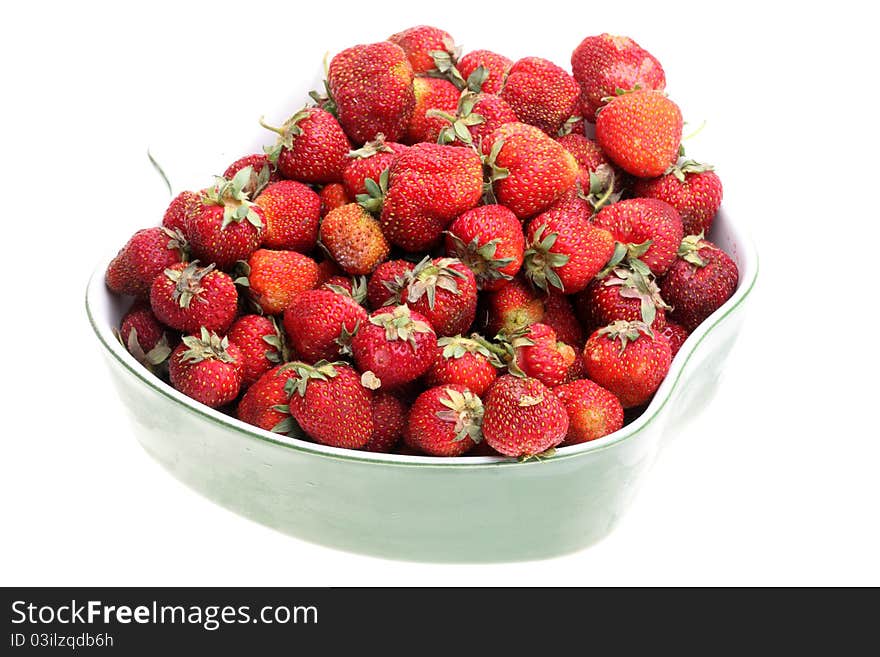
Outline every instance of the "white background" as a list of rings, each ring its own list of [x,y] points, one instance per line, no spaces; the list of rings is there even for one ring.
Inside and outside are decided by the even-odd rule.
[[[863,2],[784,10],[766,2],[720,8],[713,3],[528,3],[528,9],[509,3],[470,3],[431,12],[399,3],[248,3],[215,1],[208,3],[16,4],[4,11],[0,165],[5,186],[2,221],[5,298],[0,340],[3,421],[0,484],[0,584],[88,584],[92,585],[633,584],[880,584],[878,512],[880,445],[876,416],[878,349],[877,53]],[[605,31],[632,36],[663,61],[670,91],[693,125],[708,121],[689,153],[716,164],[725,185],[725,205],[752,233],[761,256],[761,272],[743,332],[714,403],[662,454],[630,512],[612,536],[587,551],[554,560],[506,565],[434,565],[388,562],[313,546],[256,525],[210,503],[173,480],[139,448],[107,377],[84,315],[82,297],[92,267],[137,229],[158,222],[168,198],[144,155],[150,146],[178,187],[203,183],[244,145],[261,139],[257,117],[300,105],[303,80],[312,76],[325,51],[382,38],[423,21],[446,27],[466,49],[491,48],[513,56],[542,55],[567,67],[571,51],[584,36]],[[204,171],[204,180],[182,179],[185,170]]]

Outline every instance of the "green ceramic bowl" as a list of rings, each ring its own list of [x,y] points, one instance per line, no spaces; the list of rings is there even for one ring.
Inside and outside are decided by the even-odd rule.
[[[523,463],[494,457],[443,458],[377,454],[327,447],[266,432],[195,402],[148,374],[115,339],[112,332],[129,303],[109,293],[102,281],[107,262],[100,263],[89,284],[85,305],[113,381],[131,417],[134,431],[143,448],[173,475],[208,498],[251,519],[302,539],[338,548],[390,558],[425,561],[484,562],[539,559],[579,550],[607,535],[630,504],[641,480],[665,441],[712,397],[743,318],[744,303],[757,279],[757,257],[752,245],[721,211],[710,237],[734,257],[740,269],[740,285],[733,297],[690,336],[674,360],[668,376],[643,414],[628,426],[599,440],[561,449],[551,458]]]

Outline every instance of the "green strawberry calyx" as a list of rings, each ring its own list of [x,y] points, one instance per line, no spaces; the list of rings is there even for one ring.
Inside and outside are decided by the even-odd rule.
[[[188,308],[194,298],[199,298],[200,293],[204,290],[201,284],[202,280],[215,269],[214,262],[205,267],[198,267],[199,260],[192,260],[183,270],[169,269],[164,269],[164,275],[175,284],[171,297],[178,302],[181,308]]]
[[[718,249],[714,245],[704,240],[704,232],[684,237],[678,248],[677,253],[678,257],[695,266],[701,268],[706,266],[706,263],[699,254],[699,251],[703,249]]]
[[[330,283],[326,283],[324,287],[329,290],[341,295],[352,299],[362,306],[367,299],[367,280],[366,276],[360,275],[352,277],[352,284],[350,292],[346,287]]]
[[[552,232],[545,233],[547,229],[546,225],[542,225],[536,231],[532,243],[524,253],[524,266],[525,274],[533,284],[544,292],[548,292],[550,285],[564,292],[564,285],[556,270],[569,262],[570,256],[566,254],[553,252],[552,249],[558,239],[558,233]]]
[[[450,124],[442,128],[438,136],[438,144],[450,144],[458,140],[467,145],[473,146],[473,138],[470,132],[469,128],[486,122],[485,117],[472,111],[479,98],[479,94],[466,89],[461,94],[458,101],[457,110],[455,116],[441,110],[431,109],[426,112],[426,117],[433,118],[441,118]]]
[[[438,411],[436,415],[440,420],[454,424],[455,436],[452,441],[459,442],[469,436],[474,443],[479,443],[483,438],[481,429],[484,409],[481,399],[468,390],[462,392],[451,388],[444,388],[446,398],[440,397],[439,401],[447,410]]]
[[[622,320],[618,320],[605,327],[598,330],[598,335],[604,336],[611,341],[620,340],[620,352],[623,353],[629,343],[636,342],[643,334],[654,339],[654,334],[649,324],[642,322],[630,322]]]
[[[501,167],[497,164],[497,159],[506,141],[502,138],[498,138],[493,144],[488,155],[483,155],[482,158],[484,178],[483,189],[483,203],[487,205],[492,204],[497,204],[497,200],[494,193],[494,183],[507,178],[510,174],[509,168]]]
[[[572,133],[574,126],[578,123],[583,121],[583,117],[574,115],[565,120],[557,133],[559,137],[565,136]]]
[[[397,340],[409,342],[415,352],[418,347],[415,336],[419,333],[432,333],[433,329],[428,323],[413,318],[409,307],[405,305],[398,305],[390,311],[377,314],[369,318],[370,323],[385,329],[385,337],[388,342]]]
[[[615,192],[616,180],[616,174],[613,168],[607,164],[600,164],[595,171],[589,172],[589,180],[590,186],[587,192],[580,190],[578,195],[589,203],[595,213],[607,205],[617,202],[622,197],[622,190]]]
[[[329,362],[325,360],[321,360],[314,364],[310,365],[300,361],[293,361],[283,366],[281,372],[293,373],[295,377],[289,377],[285,385],[284,391],[290,398],[294,393],[304,398],[310,381],[329,381],[338,375],[337,367],[347,364],[343,362]]]
[[[214,331],[209,331],[203,326],[200,330],[200,336],[191,335],[183,337],[182,342],[188,348],[180,353],[179,359],[181,363],[193,364],[208,360],[217,360],[224,363],[234,363],[235,359],[227,350],[229,342],[227,337],[220,337]]]
[[[434,62],[435,68],[425,73],[427,77],[443,78],[447,79],[454,84],[457,88],[462,89],[466,87],[467,83],[456,66],[458,60],[461,56],[462,48],[458,46],[449,38],[443,38],[443,44],[444,50],[433,50],[428,52]]]
[[[619,295],[624,298],[631,298],[640,300],[640,312],[643,322],[648,325],[652,325],[656,317],[657,308],[667,310],[671,308],[662,298],[654,277],[647,268],[621,266],[616,268],[603,281],[604,286],[619,286]],[[637,262],[644,267],[643,263]]]
[[[365,143],[361,148],[349,151],[347,157],[353,159],[366,159],[380,153],[393,153],[394,151],[391,147],[386,144],[384,133],[377,133],[374,140]]]
[[[289,117],[280,127],[273,126],[265,122],[265,117],[260,117],[259,122],[262,127],[275,133],[279,136],[273,146],[263,148],[272,164],[277,164],[278,159],[283,149],[289,150],[293,148],[294,140],[305,132],[299,124],[311,114],[313,108],[305,107]]]
[[[709,164],[703,164],[691,159],[685,159],[683,156],[684,151],[682,146],[680,153],[682,155],[677,162],[669,167],[664,173],[664,175],[672,175],[680,182],[684,183],[686,180],[686,174],[693,174],[714,171],[714,166]]]
[[[263,335],[262,340],[270,347],[264,354],[268,361],[275,364],[279,364],[288,361],[290,356],[288,347],[283,333],[274,317],[269,317],[274,329],[274,333]]]
[[[390,173],[390,167],[383,170],[380,175],[378,182],[370,178],[365,178],[364,183],[366,193],[356,195],[356,202],[368,212],[374,215],[378,215],[381,213],[385,196],[388,190]]]
[[[166,245],[167,250],[176,250],[180,255],[182,261],[187,261],[190,254],[190,249],[188,241],[181,230],[177,228],[169,228],[164,226],[160,229],[169,239]]]
[[[256,211],[257,205],[251,201],[246,189],[251,184],[254,174],[254,166],[247,166],[238,171],[230,181],[218,176],[214,185],[203,193],[202,202],[206,205],[216,205],[225,208],[221,228],[224,229],[232,223],[240,223],[245,220],[256,228],[262,228],[263,224],[260,214]],[[263,167],[262,172],[257,177],[264,175],[267,182],[269,174],[268,167]]]
[[[159,340],[151,350],[145,352],[139,341],[136,327],[132,326],[129,332],[128,336],[123,336],[118,329],[113,328],[113,333],[116,338],[142,366],[143,365],[152,371],[155,367],[164,363],[168,358],[172,351],[170,347],[166,333],[163,333]]]
[[[496,238],[481,244],[478,237],[474,237],[469,243],[465,243],[462,239],[453,233],[446,231],[453,245],[450,254],[457,258],[473,272],[479,286],[481,290],[485,284],[497,280],[512,280],[513,276],[501,271],[515,260],[511,257],[505,258],[496,257],[497,247],[501,240]]]
[[[461,335],[440,337],[437,344],[441,349],[442,357],[448,360],[453,360],[461,358],[468,354],[478,354],[484,357],[494,366],[500,368],[504,366],[499,356],[501,351],[478,334],[474,333],[469,338]]]
[[[464,279],[465,275],[451,266],[455,264],[463,265],[461,261],[455,258],[444,258],[433,260],[427,256],[407,274],[408,282],[406,290],[406,302],[411,303],[418,302],[423,296],[427,297],[428,305],[431,310],[435,309],[437,289],[441,289],[457,296],[461,294],[458,287],[457,279]]]

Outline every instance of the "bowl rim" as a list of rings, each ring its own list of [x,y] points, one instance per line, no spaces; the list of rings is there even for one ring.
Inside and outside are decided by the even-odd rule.
[[[537,464],[562,461],[607,449],[635,436],[659,415],[671,397],[690,358],[709,333],[743,303],[755,285],[759,267],[757,252],[748,233],[731,222],[727,228],[740,248],[744,265],[740,270],[739,284],[733,296],[704,321],[688,337],[673,360],[671,369],[649,404],[639,417],[619,430],[593,441],[558,448],[553,456],[546,459],[530,459],[525,462],[502,456],[473,456],[441,457],[368,452],[328,446],[264,430],[196,402],[153,375],[134,358],[115,337],[111,327],[96,318],[94,310],[99,296],[112,294],[104,284],[104,273],[114,254],[104,258],[93,271],[86,288],[85,307],[88,320],[100,343],[119,364],[142,383],[188,410],[214,423],[235,431],[245,437],[300,452],[347,461],[413,467],[477,468]],[[719,210],[727,216],[727,207]]]

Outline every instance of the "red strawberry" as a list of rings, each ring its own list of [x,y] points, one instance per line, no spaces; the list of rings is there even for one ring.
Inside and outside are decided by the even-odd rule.
[[[414,263],[404,260],[391,260],[380,264],[370,277],[367,286],[367,300],[369,308],[376,310],[387,305],[396,305],[401,303],[401,296],[403,288],[406,284],[406,277],[414,267]]]
[[[274,366],[249,387],[238,404],[237,413],[238,419],[266,430],[300,437],[301,432],[290,415],[288,403],[290,396],[288,390],[288,380],[295,377],[290,363]]]
[[[350,148],[350,144],[340,125],[332,114],[318,107],[306,107],[292,116],[278,129],[261,122],[263,126],[279,135],[277,142],[268,152],[269,161],[276,165],[280,173],[286,178],[308,183],[326,183],[341,182],[343,170],[347,164],[347,155]]]
[[[413,445],[426,454],[434,456],[462,456],[482,440],[481,426],[483,415],[483,404],[479,397],[464,386],[449,384],[430,388],[418,397],[410,410],[406,431],[408,443]]]
[[[591,380],[615,394],[625,409],[645,404],[650,399],[664,379],[669,369],[672,357],[669,342],[662,336],[653,334],[648,326],[642,322],[618,321],[594,332],[587,341],[583,354],[587,375]]]
[[[498,94],[501,90],[505,78],[513,63],[510,59],[499,54],[486,50],[477,50],[469,53],[460,58],[457,67],[463,78],[467,79],[481,66],[487,70],[488,74],[483,81],[481,90],[488,94]]]
[[[415,107],[407,127],[406,142],[413,144],[426,141],[436,141],[436,136],[446,123],[442,117],[429,112],[455,113],[457,108],[460,93],[457,87],[446,79],[427,77],[416,77],[413,82],[413,89],[415,96]]]
[[[237,292],[232,279],[226,274],[215,269],[213,264],[203,267],[198,267],[198,260],[187,264],[179,263],[168,268],[154,279],[150,292],[150,304],[155,315],[159,321],[177,330],[189,333],[197,332],[203,327],[210,331],[225,332],[237,314]]]
[[[596,120],[596,139],[608,157],[626,172],[641,178],[652,178],[663,174],[668,168],[676,163],[681,141],[683,122],[681,112],[677,105],[661,92],[651,91],[636,91],[613,98],[602,110]]]
[[[484,402],[484,412],[482,429],[484,437],[491,447],[503,455],[522,458],[539,455],[556,446],[565,438],[569,423],[565,408],[556,396],[546,386],[536,379],[506,375],[499,378],[489,390]]]
[[[322,259],[318,264],[318,286],[322,285],[331,279],[331,278],[344,275],[344,273],[332,259]]]
[[[252,199],[256,198],[266,185],[283,180],[277,169],[270,161],[268,155],[261,153],[242,157],[231,164],[226,170],[222,176],[229,181],[240,171],[249,166],[253,168],[249,182],[244,185],[243,190]]]
[[[614,238],[609,231],[593,225],[586,213],[575,211],[570,208],[558,208],[549,210],[537,216],[529,223],[526,238],[529,245],[524,256],[524,271],[529,280],[539,288],[546,291],[553,287],[567,294],[572,294],[583,290],[589,283],[608,263],[615,250]]]
[[[348,155],[350,160],[343,173],[343,181],[349,196],[353,199],[359,195],[367,193],[365,182],[367,178],[378,182],[382,174],[396,159],[397,155],[407,150],[408,146],[393,142],[386,141],[383,134],[379,133],[374,140],[367,143],[360,149],[350,151]]]
[[[318,226],[321,214],[321,198],[308,186],[292,180],[284,180],[267,185],[254,202],[263,210],[266,227],[261,246],[274,249],[292,250],[307,253],[314,249],[317,240]]]
[[[190,217],[186,230],[194,257],[209,263],[213,262],[221,269],[229,269],[239,260],[245,260],[260,246],[265,226],[263,209],[251,202],[243,189],[250,179],[253,169],[245,166],[231,181],[220,177],[215,185],[202,194],[202,204],[197,213]]]
[[[497,377],[497,368],[502,365],[497,356],[485,346],[485,341],[459,336],[439,338],[437,355],[434,363],[425,376],[425,385],[434,386],[446,384],[455,384],[464,386],[478,395],[482,395]]]
[[[491,133],[482,143],[482,149],[491,172],[490,179],[498,202],[508,207],[520,218],[531,217],[548,208],[568,190],[573,187],[578,173],[578,165],[573,156],[560,145],[537,128],[521,123],[508,123]]]
[[[592,207],[597,210],[608,203],[618,200],[624,186],[624,174],[612,165],[596,142],[580,134],[570,133],[555,139],[574,156],[579,166],[579,172],[577,181],[583,194],[592,202]]]
[[[591,332],[615,321],[643,321],[657,331],[665,327],[665,312],[669,307],[664,300],[654,279],[646,270],[624,266],[618,266],[602,278],[594,281],[580,294],[575,297],[575,304],[578,315],[587,331]]]
[[[283,251],[264,249],[259,249],[248,259],[247,280],[251,299],[267,314],[279,314],[285,310],[299,293],[318,287],[319,271],[317,263],[309,257],[294,251]]]
[[[321,202],[320,211],[320,216],[323,218],[329,211],[347,204],[353,202],[354,199],[348,193],[345,187],[342,183],[331,183],[323,187],[319,193],[319,197]]]
[[[581,349],[587,337],[572,307],[569,297],[557,292],[551,292],[544,301],[544,314],[541,322],[551,327],[556,333],[558,341]]]
[[[341,354],[351,353],[350,345],[352,337],[367,320],[367,313],[357,302],[350,298],[325,289],[316,289],[299,293],[284,313],[284,327],[294,349],[302,360],[313,363],[322,360],[335,360]]]
[[[457,58],[457,49],[451,36],[445,31],[435,27],[424,25],[420,25],[396,33],[389,37],[388,41],[401,47],[410,63],[414,73],[418,75],[438,71],[438,64],[455,65]]]
[[[678,211],[681,217],[685,235],[707,234],[720,207],[723,195],[723,189],[721,181],[710,165],[702,165],[690,159],[676,165],[672,170],[657,178],[637,181],[633,188],[633,192],[636,196],[656,199],[667,202]]]
[[[497,290],[507,284],[519,270],[522,264],[525,245],[521,224],[515,214],[502,205],[485,205],[468,210],[453,221],[449,228],[445,241],[447,254],[461,260],[474,274],[479,288],[483,290]]]
[[[505,100],[494,94],[480,93],[465,91],[458,97],[457,104],[450,112],[431,110],[429,115],[440,119],[432,124],[425,140],[443,144],[462,145],[478,144],[492,132],[506,123],[518,121],[517,116]]]
[[[187,252],[186,240],[179,231],[163,227],[154,227],[137,231],[109,264],[105,277],[108,288],[115,293],[143,297],[147,294],[154,279],[166,268],[183,261]]]
[[[660,286],[662,295],[673,308],[669,315],[688,331],[692,331],[702,322],[732,296],[738,284],[738,268],[734,261],[717,246],[697,235],[690,235],[683,240],[678,252],[678,257],[662,280]]]
[[[569,428],[563,446],[579,444],[600,438],[622,428],[624,419],[624,412],[620,402],[614,394],[588,379],[582,379],[556,387],[553,391],[565,406],[569,419]]]
[[[381,212],[382,229],[389,242],[408,251],[425,251],[437,243],[444,229],[452,219],[478,204],[482,194],[482,166],[480,158],[473,150],[434,144],[421,143],[412,147],[398,157],[390,169],[388,190]]]
[[[510,366],[512,373],[537,379],[550,388],[564,383],[569,369],[577,357],[573,347],[557,340],[556,332],[548,325],[541,323],[534,323],[510,337],[510,347],[513,352],[513,359]]]
[[[406,428],[407,418],[407,410],[405,405],[393,395],[383,392],[377,391],[373,394],[372,403],[373,432],[369,440],[361,449],[365,451],[387,453],[391,452],[397,445]]]
[[[199,336],[191,335],[184,337],[181,344],[173,351],[169,363],[169,369],[171,384],[182,393],[212,408],[217,408],[233,401],[238,395],[242,380],[241,353],[235,345],[229,343],[227,338],[222,338],[202,326]]]
[[[516,113],[521,122],[536,126],[547,134],[555,136],[565,121],[577,110],[580,88],[574,78],[566,71],[548,60],[536,57],[527,57],[517,61],[509,70],[500,95]]]
[[[289,401],[289,412],[307,435],[317,442],[326,445],[351,449],[361,448],[369,441],[373,432],[372,409],[372,393],[361,385],[360,377],[356,371],[346,364],[321,361],[313,366],[299,362],[289,363],[290,371],[293,375],[288,381]]]
[[[629,91],[637,88],[659,90],[665,89],[665,74],[659,61],[630,38],[608,34],[586,37],[574,51],[571,58],[572,71],[581,88],[581,110],[585,118],[591,122],[595,122],[596,112],[603,104],[603,98],[613,96],[618,89]]]
[[[594,224],[609,231],[617,241],[627,246],[631,256],[635,255],[656,275],[662,275],[675,260],[677,250],[682,240],[683,230],[680,217],[675,209],[665,202],[653,199],[635,198],[617,202],[603,208],[594,219]]]
[[[166,361],[171,352],[170,342],[177,336],[170,336],[163,325],[158,321],[148,305],[141,303],[136,303],[126,314],[122,319],[118,338],[126,348],[139,362],[147,367],[152,368]]]
[[[477,288],[473,272],[459,260],[452,258],[431,259],[426,257],[409,274],[406,286],[402,293],[402,300],[414,311],[426,317],[439,336],[448,336],[462,333],[469,329],[475,318],[477,302]]]
[[[433,329],[424,316],[416,312],[412,312],[406,305],[382,308],[373,312],[357,332],[352,342],[353,354],[359,370],[363,372],[371,371],[386,389],[396,387],[414,380],[423,375],[432,366],[436,353],[437,338]]]
[[[267,371],[286,360],[286,349],[283,336],[273,318],[252,314],[240,316],[230,327],[227,334],[227,339],[241,351],[242,384],[243,389],[249,387]]]
[[[486,295],[486,303],[488,310],[488,329],[494,334],[503,332],[511,334],[522,328],[541,321],[544,316],[544,306],[543,299],[526,283],[519,276],[499,290]]]
[[[377,220],[358,204],[351,203],[328,212],[321,225],[320,234],[321,242],[329,254],[345,272],[351,275],[368,275],[387,258],[390,248]]]
[[[188,219],[198,211],[201,205],[201,194],[191,191],[182,191],[171,202],[163,215],[162,226],[169,229],[184,232]]]
[[[415,105],[415,98],[413,90],[413,69],[403,49],[389,41],[348,48],[335,56],[329,64],[327,86],[335,104],[339,121],[350,138],[357,143],[364,143],[375,138],[381,132],[389,141],[397,141],[404,135]]]
[[[667,320],[661,333],[670,343],[671,351],[673,358],[675,357],[689,335],[688,331],[680,325],[672,321]]]

